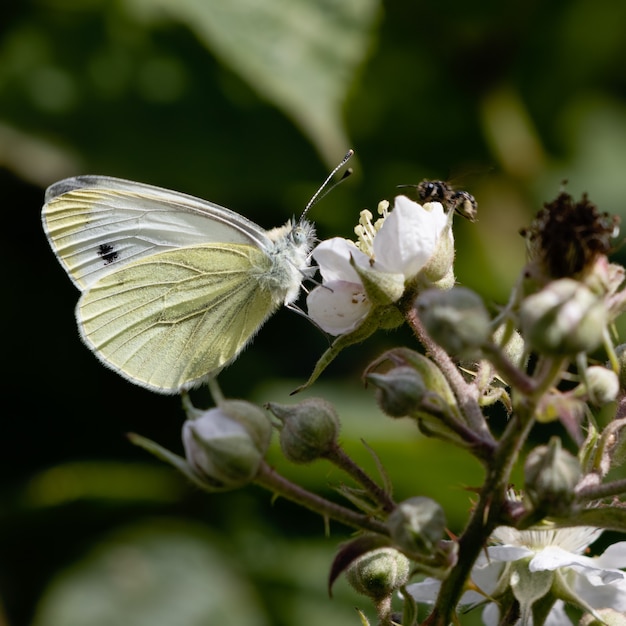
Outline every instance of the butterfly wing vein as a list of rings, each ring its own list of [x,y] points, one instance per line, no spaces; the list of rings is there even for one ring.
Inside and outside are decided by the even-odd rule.
[[[235,358],[277,306],[270,292],[260,287],[258,276],[267,271],[271,260],[261,249],[245,244],[208,244],[162,252],[129,264],[105,276],[82,295],[77,307],[77,317],[84,341],[103,362],[126,377],[147,387],[171,392],[191,387],[217,372]]]

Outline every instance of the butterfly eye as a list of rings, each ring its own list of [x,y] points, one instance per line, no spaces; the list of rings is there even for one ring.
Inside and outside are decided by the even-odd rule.
[[[304,243],[307,239],[307,235],[304,230],[301,226],[295,226],[291,232],[291,236],[294,243],[299,244]]]

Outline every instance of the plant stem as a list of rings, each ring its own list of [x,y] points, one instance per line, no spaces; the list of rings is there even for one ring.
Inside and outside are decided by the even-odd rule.
[[[283,497],[323,516],[340,522],[348,526],[384,535],[390,534],[387,527],[381,522],[367,515],[355,512],[341,505],[332,502],[291,482],[271,468],[267,463],[263,462],[255,479],[255,483]]]
[[[384,511],[388,513],[394,510],[395,503],[388,493],[378,485],[374,481],[359,465],[355,463],[343,449],[339,445],[334,443],[325,455],[325,458],[333,463],[348,474],[364,488],[374,500],[377,503],[381,506]]]
[[[581,502],[604,498],[625,493],[626,493],[626,479],[621,479],[598,485],[588,486],[577,492],[577,500]]]
[[[404,314],[416,337],[426,349],[428,354],[439,367],[451,387],[469,427],[475,432],[486,439],[493,439],[478,403],[478,390],[475,385],[467,383],[450,357],[442,348],[431,339],[421,322],[411,302],[405,306]]]
[[[443,581],[435,608],[425,623],[431,626],[448,626],[452,619],[455,609],[462,594],[476,559],[484,548],[489,537],[501,520],[511,471],[518,454],[533,424],[532,413],[528,413],[522,421],[514,416],[511,421],[517,421],[515,429],[511,428],[505,432],[495,453],[492,466],[487,476],[477,504],[464,531],[459,539],[458,564],[452,569],[447,579]]]

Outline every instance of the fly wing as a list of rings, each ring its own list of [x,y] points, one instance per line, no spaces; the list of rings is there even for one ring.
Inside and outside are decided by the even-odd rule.
[[[81,298],[77,307],[77,317],[83,340],[104,363],[132,382],[161,393],[174,393],[194,386],[217,372],[235,358],[277,306],[268,291],[260,287],[257,275],[269,269],[272,260],[256,247],[243,244],[208,244],[161,252],[129,263],[101,278]]]
[[[109,177],[83,176],[59,181],[48,188],[42,214],[43,225],[53,250],[78,288],[85,291],[113,270],[164,250],[213,242],[237,243],[254,245],[264,249],[271,245],[263,229],[241,215],[215,204],[184,194],[144,184]]]

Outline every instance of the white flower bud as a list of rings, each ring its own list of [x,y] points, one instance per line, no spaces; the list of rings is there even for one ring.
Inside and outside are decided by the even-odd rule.
[[[611,370],[601,366],[590,366],[585,372],[584,380],[587,386],[587,395],[591,401],[599,406],[612,402],[616,399],[619,392],[619,379],[616,373]]]
[[[471,358],[475,356],[481,346],[490,338],[491,332],[489,315],[480,297],[468,288],[458,287],[446,291],[430,289],[420,294],[416,300],[415,304],[420,317],[430,336],[450,354],[458,357]]]
[[[574,490],[582,474],[581,466],[577,458],[562,448],[560,439],[554,436],[550,441],[548,446],[540,446],[531,451],[526,460],[524,471],[525,475],[525,490],[533,506],[546,514],[563,515],[570,512],[570,508],[575,496]]]
[[[522,334],[536,351],[550,355],[564,356],[593,350],[600,345],[608,320],[607,313],[603,300],[583,284],[572,279],[564,278],[550,283],[540,291],[526,298],[521,305],[520,318]]]
[[[219,407],[200,412],[193,410],[189,414],[195,416],[184,422],[182,436],[187,462],[199,477],[207,480],[214,486],[225,488],[237,488],[250,482],[255,476],[268,448],[271,432],[271,424],[265,413],[258,407],[249,403],[240,401],[224,401]]]
[[[392,369],[385,373],[371,373],[366,375],[366,380],[376,386],[376,398],[379,406],[386,415],[398,418],[411,415],[419,411],[422,401],[427,390],[421,374],[411,367],[407,366],[400,366]]]
[[[415,554],[428,556],[433,554],[438,544],[444,537],[446,522],[445,513],[438,503],[428,497],[414,497],[400,503],[388,517],[387,524],[390,530],[391,537],[395,545],[409,555]]]

